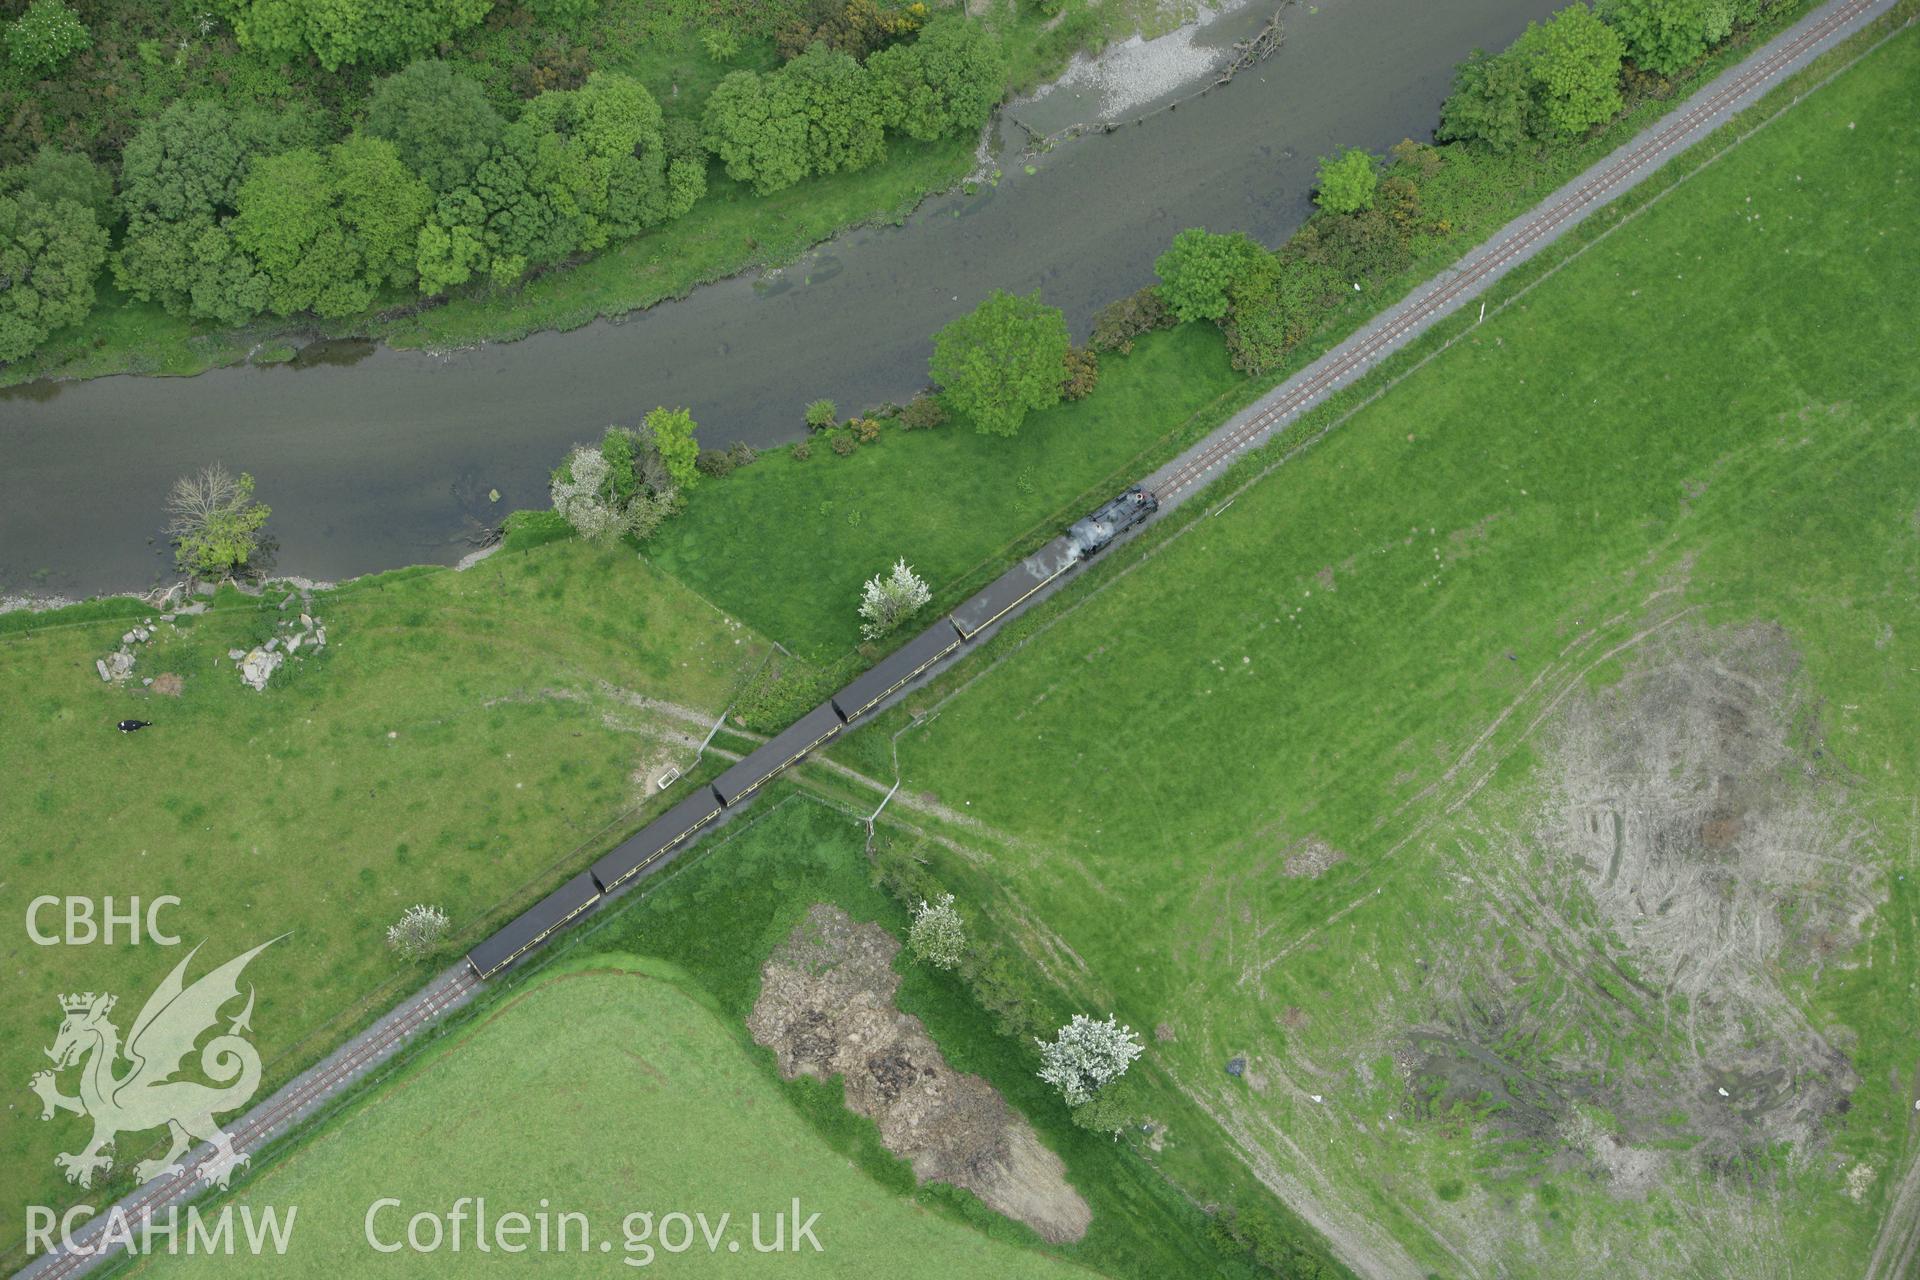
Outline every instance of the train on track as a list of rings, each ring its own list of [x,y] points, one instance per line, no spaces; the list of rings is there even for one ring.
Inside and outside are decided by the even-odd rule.
[[[728,811],[745,803],[766,783],[881,707],[891,696],[980,635],[1037,592],[1153,514],[1159,505],[1155,495],[1137,486],[1105,504],[877,664],[713,780],[696,788],[690,795],[470,951],[466,962],[482,980],[503,972],[593,907],[599,900],[649,870],[662,867],[690,845],[698,834]]]

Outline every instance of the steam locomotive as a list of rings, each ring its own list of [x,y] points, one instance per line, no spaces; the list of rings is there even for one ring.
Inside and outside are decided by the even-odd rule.
[[[1141,487],[1135,486],[1070,526],[1066,538],[1083,559],[1105,548],[1121,533],[1142,522],[1158,510],[1158,499]]]

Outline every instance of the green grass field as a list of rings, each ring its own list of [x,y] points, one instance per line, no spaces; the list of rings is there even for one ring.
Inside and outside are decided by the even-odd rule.
[[[129,688],[104,686],[92,666],[135,620],[123,600],[7,622],[0,634],[0,704],[8,709],[0,746],[0,804],[8,845],[0,908],[14,924],[0,945],[10,993],[0,1050],[0,1074],[22,1086],[0,1123],[0,1250],[20,1243],[23,1203],[64,1204],[81,1194],[61,1181],[52,1157],[85,1141],[85,1122],[69,1116],[45,1125],[25,1084],[59,1025],[58,994],[107,988],[118,995],[121,1031],[186,948],[206,940],[195,974],[265,939],[289,932],[248,971],[259,992],[253,1025],[272,1082],[309,1063],[429,971],[390,954],[383,932],[411,903],[441,905],[456,930],[442,962],[544,886],[582,866],[641,802],[646,774],[670,764],[689,765],[706,726],[767,652],[756,635],[623,554],[565,542],[526,552],[507,550],[463,573],[429,569],[371,578],[314,598],[329,644],[317,657],[283,668],[263,694],[243,687],[226,653],[265,637],[300,608],[223,592],[213,608],[143,647]],[[146,945],[34,946],[22,927],[30,900],[43,894],[183,899],[162,921],[184,941],[177,952]],[[185,678],[178,700],[143,689],[139,678],[171,672]],[[146,1154],[131,1136],[116,1154],[118,1176]],[[127,717],[154,722],[135,736],[113,731]]]
[[[1015,441],[943,438],[952,430],[883,438],[883,444],[841,461],[815,440],[814,457],[797,471],[778,458],[707,490],[647,548],[654,561],[816,663],[837,663],[859,638],[852,608],[860,583],[904,554],[936,586],[933,608],[950,607],[998,570],[1173,451],[1223,421],[1263,390],[1300,369],[1488,235],[1664,114],[1806,8],[1798,2],[1769,11],[1766,29],[1743,33],[1658,94],[1633,94],[1623,115],[1578,142],[1498,156],[1457,146],[1441,147],[1439,169],[1423,182],[1422,203],[1433,221],[1414,236],[1407,269],[1340,304],[1278,367],[1257,380],[1235,375],[1211,326],[1197,324],[1142,339],[1135,357],[1103,356],[1102,382],[1091,399],[1036,415]]]
[[[1014,439],[981,436],[959,418],[936,430],[883,433],[879,440],[842,459],[818,440],[804,463],[782,450],[704,490],[645,549],[649,560],[808,659],[831,663],[858,643],[860,584],[904,556],[934,588],[932,610],[951,606],[1003,569],[1006,560],[1053,535],[1062,524],[1106,497],[1217,417],[1220,406],[1242,388],[1216,332],[1209,326],[1189,325],[1142,339],[1132,355],[1106,355],[1095,395],[1032,415]]]
[[[897,957],[898,1008],[920,1019],[954,1069],[982,1075],[1031,1123],[1094,1213],[1084,1240],[1053,1246],[962,1190],[917,1179],[911,1166],[884,1149],[877,1126],[845,1108],[839,1081],[780,1080],[771,1052],[752,1043],[745,1023],[760,993],[762,964],[818,902],[903,935],[907,919],[901,905],[872,885],[863,826],[839,807],[785,785],[658,882],[544,956],[534,969],[495,986],[435,1044],[426,1045],[331,1116],[265,1156],[231,1196],[233,1204],[299,1206],[299,1239],[275,1274],[333,1274],[385,1262],[363,1244],[365,1209],[381,1195],[443,1210],[459,1195],[485,1196],[496,1214],[548,1195],[554,1206],[582,1210],[601,1231],[635,1210],[748,1214],[798,1197],[820,1213],[824,1255],[784,1262],[834,1275],[876,1275],[885,1260],[906,1275],[1212,1276],[1249,1280],[1257,1273],[1211,1249],[1194,1188],[1177,1188],[1129,1145],[1072,1127],[1064,1107],[1035,1077],[1031,1044],[1001,1034],[958,979]],[[1208,1200],[1229,1191],[1246,1202],[1245,1177],[1230,1156],[1216,1151]],[[453,1274],[460,1268],[447,1256],[404,1259],[406,1274]],[[1183,1135],[1203,1122],[1178,1104],[1158,1117]],[[394,1161],[393,1151],[431,1142],[434,1159]],[[699,1249],[673,1265],[698,1268]],[[904,827],[882,833],[914,842]]]
[[[374,1220],[381,1243],[403,1240],[408,1217],[419,1211],[443,1214],[462,1196],[485,1196],[490,1215],[570,1211],[586,1215],[592,1234],[583,1250],[576,1227],[568,1250],[511,1259],[559,1275],[605,1275],[622,1265],[678,1275],[780,1274],[849,1277],[1065,1277],[1088,1272],[982,1233],[891,1193],[824,1145],[758,1062],[738,1023],[674,968],[646,959],[605,956],[527,986],[368,1094],[321,1136],[249,1180],[237,1204],[298,1207],[295,1235],[284,1258],[163,1259],[136,1271],[155,1275],[221,1273],[329,1277],[369,1273],[415,1276],[457,1275],[482,1264],[468,1226],[464,1252],[378,1254],[368,1245],[363,1220],[374,1201],[388,1196],[402,1203]],[[702,1214],[717,1243],[711,1250],[697,1225],[684,1253],[678,1225],[664,1221],[674,1213]],[[819,1244],[819,1253],[793,1235],[790,1205],[797,1198]],[[788,1251],[756,1253],[753,1241],[771,1245],[780,1215]],[[630,1215],[651,1213],[652,1234]]]
[[[1920,380],[1911,357],[1914,118],[1920,47],[1909,33],[1560,271],[1214,518],[1190,512],[993,645],[993,670],[902,742],[903,804],[926,795],[970,816],[918,850],[991,928],[1026,944],[1077,1005],[1164,1029],[1141,1068],[1175,1137],[1153,1166],[1209,1200],[1244,1160],[1356,1260],[1383,1274],[1859,1273],[1915,1148],[1913,1039],[1915,627],[1920,626]],[[17,850],[0,909],[42,892],[184,892],[173,922],[191,939],[300,924],[260,965],[262,1045],[318,1047],[415,975],[387,958],[378,932],[409,901],[441,901],[461,926],[545,872],[633,800],[631,774],[688,721],[631,704],[621,689],[714,711],[759,656],[754,636],[625,558],[567,544],[450,573],[388,575],[316,605],[336,645],[259,701],[212,661],[279,616],[228,598],[158,655],[190,677],[181,703],[104,689],[90,671],[126,620],[0,631],[0,702],[27,710],[0,746],[0,806]],[[664,955],[707,990],[736,1029],[761,959],[810,901],[830,899],[899,927],[898,911],[868,888],[851,824],[787,816],[727,841],[597,937],[613,951]],[[1143,1164],[1048,1117],[1027,1063],[956,990],[910,980],[903,996],[954,1058],[1005,1089],[1065,1156],[1097,1219],[1081,1260],[1111,1274],[1181,1274],[1196,1238],[1193,1209]],[[1561,821],[1666,814],[1691,773],[1601,775],[1644,809],[1576,787],[1578,732],[1624,704],[1660,731],[1638,762],[1701,740],[1767,756],[1681,825],[1706,865],[1661,869],[1635,918]],[[842,469],[846,509],[785,571],[810,585],[805,603],[760,598],[723,567],[671,566],[759,630],[817,627],[817,653],[842,645],[811,589],[818,566],[898,553],[859,542],[878,459],[926,438],[957,452],[970,435],[898,436],[849,460],[770,458],[715,492],[794,465]],[[0,1066],[27,1073],[52,1033],[54,991],[101,986],[103,963],[129,1003],[161,976],[133,952],[14,945],[4,956],[28,993]],[[78,1121],[39,1126],[26,1093],[7,1119],[5,1203],[64,1195],[50,1153],[75,1145]],[[781,1087],[816,1133],[883,1187],[909,1190],[827,1089]],[[964,562],[957,531],[918,512],[896,529]],[[919,1192],[919,1209],[1018,1238],[958,1198]],[[1724,702],[1696,723],[1686,697],[1651,697],[1682,676]],[[1656,925],[1674,900],[1693,913],[1678,960]],[[853,740],[847,758],[871,762],[900,717]],[[111,720],[159,708],[155,731],[122,739]],[[283,1167],[352,1142],[343,1124]],[[1784,829],[1809,863],[1766,863]],[[219,902],[181,890],[208,877]]]
[[[736,1026],[743,1025],[761,991],[761,964],[818,902],[836,904],[858,921],[874,921],[903,936],[908,916],[898,901],[876,888],[864,828],[851,814],[869,812],[875,797],[847,793],[842,779],[810,769],[805,780],[828,797],[827,804],[782,790],[761,803],[742,826],[727,828],[693,864],[580,940],[579,949],[643,953],[672,962],[699,982]],[[1191,1182],[1174,1184],[1157,1164],[1205,1123],[1191,1109],[1175,1104],[1155,1116],[1176,1135],[1162,1156],[1143,1160],[1133,1146],[1073,1127],[1064,1106],[1037,1078],[1032,1042],[999,1026],[958,977],[910,962],[904,952],[894,963],[903,976],[897,1006],[921,1019],[953,1068],[985,1077],[1036,1129],[1046,1145],[1065,1160],[1070,1182],[1094,1211],[1085,1239],[1052,1250],[1107,1275],[1151,1280],[1167,1275],[1240,1277],[1250,1272],[1210,1248],[1198,1204],[1261,1201],[1238,1165],[1223,1153],[1192,1152]],[[998,1237],[1038,1246],[1034,1233],[986,1208],[971,1195],[934,1182],[916,1187],[911,1170],[881,1147],[874,1124],[847,1111],[838,1088],[800,1079],[781,1085],[791,1102],[809,1116],[822,1138],[884,1185]],[[916,858],[927,854],[914,814],[911,824],[881,823],[879,837]],[[1037,991],[1049,989],[1036,968],[1025,961],[1026,979]],[[1069,1004],[1046,1009],[1049,1019],[1066,1021]]]
[[[1004,926],[1042,933],[1083,961],[1086,1003],[1174,1033],[1149,1054],[1274,1188],[1325,1227],[1344,1256],[1382,1274],[1860,1274],[1915,1149],[1915,836],[1920,598],[1920,368],[1912,358],[1920,195],[1915,178],[1920,39],[1907,32],[1564,267],[1212,518],[1193,513],[994,645],[993,669],[899,742],[905,783],[984,824],[963,838],[986,863],[935,854],[951,887],[1012,900]],[[1582,841],[1612,826],[1630,855],[1652,818],[1672,823],[1698,863],[1583,862]],[[1695,814],[1689,804],[1698,748],[1738,757]],[[898,714],[848,747],[848,759],[874,761]],[[1363,386],[1294,435],[1358,406]]]

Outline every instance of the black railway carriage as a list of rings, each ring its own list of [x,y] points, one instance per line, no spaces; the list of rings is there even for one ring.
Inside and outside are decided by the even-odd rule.
[[[833,696],[832,704],[849,725],[962,644],[962,637],[949,619],[943,618],[871,668]]]
[[[712,786],[723,804],[730,808],[746,799],[766,781],[837,735],[844,726],[831,701],[818,706],[722,774]]]
[[[702,787],[468,953],[468,963],[482,980],[499,974],[591,908],[601,897],[663,858],[669,858],[723,812],[749,799],[764,783],[831,739],[955,649],[973,640],[1016,607],[1158,509],[1156,496],[1137,486],[1099,508],[922,633],[722,774],[712,785]]]
[[[591,874],[583,871],[502,929],[476,946],[468,953],[467,960],[476,975],[483,979],[495,976],[577,918],[601,898],[601,893]]]
[[[1061,575],[1079,560],[1079,553],[1069,537],[1063,535],[1053,540],[956,609],[951,618],[965,640],[969,641],[1027,598]]]
[[[603,892],[610,893],[621,884],[690,839],[725,810],[711,785],[702,784],[678,804],[595,862],[591,869],[592,877]]]

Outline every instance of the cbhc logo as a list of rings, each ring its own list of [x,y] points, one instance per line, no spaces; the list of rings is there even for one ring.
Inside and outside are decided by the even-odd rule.
[[[114,897],[107,896],[99,900],[99,911],[91,898],[45,895],[32,899],[26,912],[26,929],[32,941],[40,946],[67,945],[115,944],[117,929],[124,931],[124,942],[131,944],[141,943],[143,922],[147,939],[156,944],[165,946],[178,945],[180,937],[162,931],[159,919],[161,909],[182,903],[177,896],[165,895],[148,900],[143,914],[141,897],[133,896],[123,910],[116,910]],[[41,914],[51,908],[63,908],[54,918],[64,924],[63,931],[52,935],[41,932]]]

